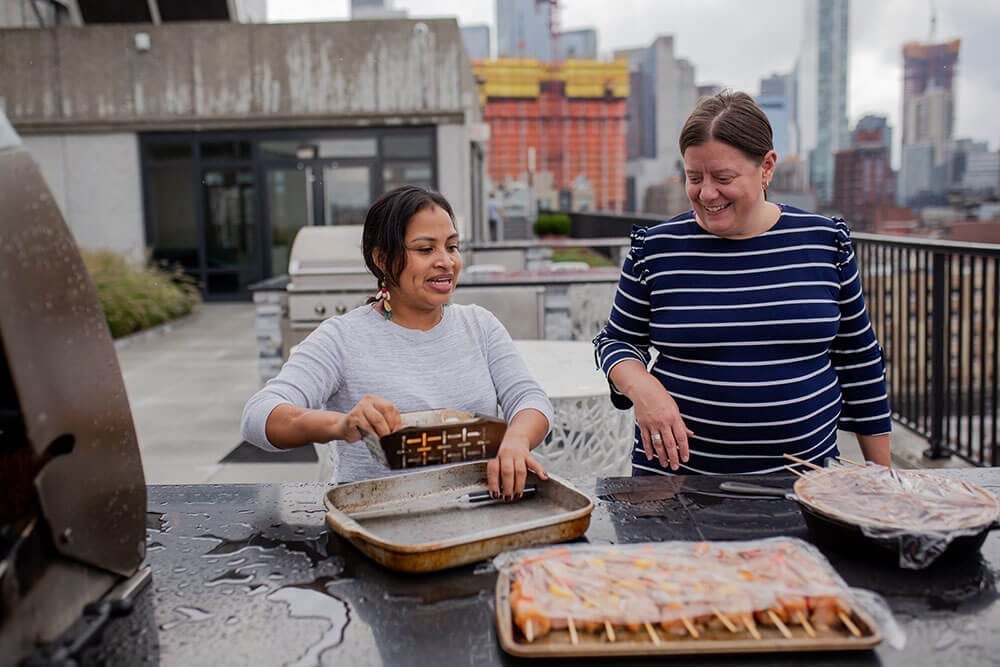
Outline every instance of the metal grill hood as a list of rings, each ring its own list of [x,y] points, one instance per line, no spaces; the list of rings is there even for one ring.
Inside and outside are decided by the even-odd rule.
[[[290,291],[371,289],[374,293],[376,285],[375,278],[364,265],[361,248],[362,225],[344,225],[340,226],[310,226],[301,228],[296,235],[291,248],[289,262]]]

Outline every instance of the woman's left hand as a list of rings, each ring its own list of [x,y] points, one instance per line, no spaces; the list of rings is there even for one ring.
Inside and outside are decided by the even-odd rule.
[[[487,477],[489,490],[493,498],[501,498],[508,501],[522,497],[529,470],[542,479],[548,478],[543,466],[533,457],[527,440],[505,437],[499,449],[495,458],[489,460],[487,466]]]

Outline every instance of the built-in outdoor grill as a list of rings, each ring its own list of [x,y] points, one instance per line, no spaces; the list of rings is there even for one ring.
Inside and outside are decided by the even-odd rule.
[[[135,588],[148,579],[148,570],[135,577],[145,553],[146,490],[133,422],[111,337],[100,305],[74,240],[37,168],[0,111],[0,350],[0,664],[16,664],[29,655],[64,665],[109,617],[125,610]]]
[[[361,249],[362,227],[358,225],[312,226],[300,229],[293,242],[289,258],[289,282],[287,286],[287,323],[282,340],[282,357],[287,358],[289,349],[298,343],[321,322],[329,317],[342,314],[364,303],[368,297],[376,292],[376,280],[364,265]]]

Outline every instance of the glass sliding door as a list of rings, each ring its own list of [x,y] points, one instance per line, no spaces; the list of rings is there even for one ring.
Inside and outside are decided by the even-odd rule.
[[[303,163],[294,166],[270,167],[266,170],[266,197],[270,231],[269,248],[270,257],[269,276],[275,276],[287,273],[290,248],[296,234],[301,227],[315,224],[316,219],[313,187],[315,179],[313,166]]]
[[[202,183],[204,210],[205,286],[209,294],[231,294],[245,292],[249,285],[263,278],[258,239],[254,174],[252,170],[228,167],[207,169],[202,172]]]
[[[367,211],[371,203],[371,167],[366,165],[360,166],[328,165],[323,168],[324,225],[362,225]]]

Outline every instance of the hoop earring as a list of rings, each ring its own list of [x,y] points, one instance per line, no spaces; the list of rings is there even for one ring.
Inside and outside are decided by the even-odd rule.
[[[385,320],[391,320],[392,314],[391,304],[390,302],[391,296],[384,280],[380,280],[379,284],[379,288],[373,298],[373,303],[381,303]]]

